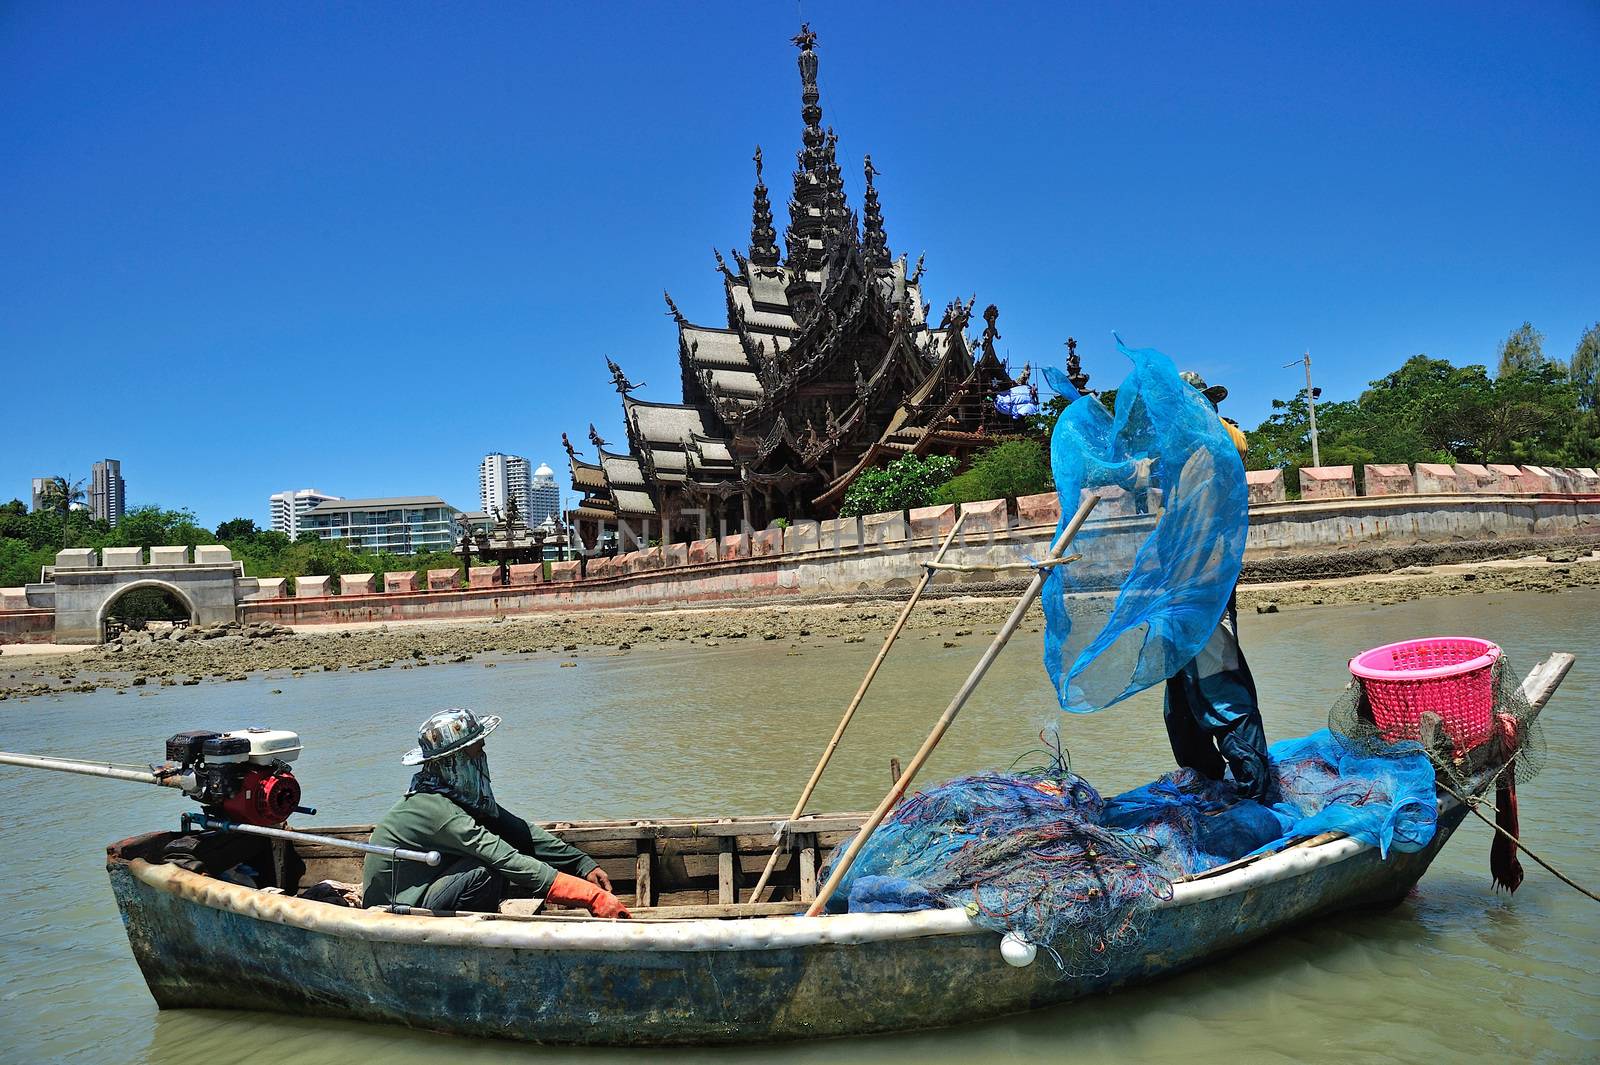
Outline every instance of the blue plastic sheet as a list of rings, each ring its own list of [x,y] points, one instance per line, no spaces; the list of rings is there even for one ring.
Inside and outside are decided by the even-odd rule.
[[[1171,360],[1154,349],[1128,349],[1118,337],[1118,349],[1134,366],[1117,390],[1114,416],[1095,397],[1079,397],[1058,371],[1046,371],[1051,385],[1072,401],[1056,423],[1051,443],[1052,467],[1065,524],[1088,491],[1105,500],[1078,535],[1072,550],[1085,556],[1080,562],[1052,568],[1042,596],[1046,616],[1045,665],[1063,709],[1081,713],[1100,710],[1168,678],[1196,655],[1217,625],[1239,576],[1248,526],[1248,495],[1242,462],[1214,407],[1180,376]]]

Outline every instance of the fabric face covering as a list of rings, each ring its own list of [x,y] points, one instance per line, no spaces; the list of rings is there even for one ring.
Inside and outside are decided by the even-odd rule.
[[[413,778],[408,794],[422,792],[443,794],[469,812],[480,817],[494,817],[499,811],[493,795],[486,755],[482,749],[472,752],[463,750],[425,764]]]

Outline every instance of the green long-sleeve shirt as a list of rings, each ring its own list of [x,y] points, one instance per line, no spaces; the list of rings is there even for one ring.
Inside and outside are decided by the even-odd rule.
[[[445,795],[420,792],[403,797],[377,825],[369,841],[376,845],[423,851],[438,850],[444,858],[440,867],[368,854],[363,865],[363,904],[368,907],[391,904],[417,905],[444,867],[460,856],[473,858],[540,896],[546,893],[559,871],[584,878],[597,864],[579,849],[502,808],[482,824]]]

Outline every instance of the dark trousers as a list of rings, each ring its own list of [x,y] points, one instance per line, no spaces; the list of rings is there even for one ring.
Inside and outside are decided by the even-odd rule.
[[[501,875],[473,858],[463,857],[442,868],[439,878],[428,887],[419,904],[422,908],[439,911],[496,912],[505,893],[506,881]]]
[[[1206,645],[1195,658],[1167,681],[1164,718],[1176,762],[1214,780],[1222,780],[1229,769],[1242,796],[1266,802],[1271,782],[1264,731],[1254,681],[1238,642],[1235,602],[1230,598],[1229,606]]]

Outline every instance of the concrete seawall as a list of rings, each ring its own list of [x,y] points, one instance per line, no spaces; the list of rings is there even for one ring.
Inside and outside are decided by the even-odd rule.
[[[690,607],[866,593],[895,593],[911,588],[957,514],[966,514],[961,535],[946,560],[969,569],[938,574],[935,584],[985,586],[1022,577],[1028,571],[1015,565],[1044,552],[1060,516],[1056,496],[1046,494],[774,528],[633,551],[622,556],[552,564],[548,581],[541,566],[512,566],[510,585],[498,586],[496,567],[473,567],[467,587],[457,587],[458,571],[430,572],[424,580],[411,574],[355,575],[339,583],[327,576],[296,577],[293,590],[283,578],[244,578],[220,547],[197,548],[195,561],[173,571],[174,581],[187,587],[211,568],[232,587],[233,617],[242,622],[316,624],[489,617],[517,613],[675,606]],[[1559,537],[1600,530],[1600,494],[1441,492],[1433,494],[1393,494],[1251,504],[1246,561],[1362,547]],[[92,550],[63,552],[53,580],[19,589],[0,589],[0,643],[60,640],[59,596],[71,590],[54,582],[96,583],[117,574],[147,584],[159,563],[178,562],[153,553],[149,565],[122,558],[94,559]],[[1133,514],[1129,496],[1115,492],[1099,506],[1089,527],[1102,534],[1140,538],[1153,518]],[[1095,563],[1092,554],[1074,568],[1080,575]],[[215,621],[215,610],[196,621]]]
[[[528,612],[674,606],[689,607],[839,594],[902,591],[910,588],[937,547],[939,536],[927,536],[847,546],[819,546],[791,552],[658,567],[658,560],[624,557],[591,567],[592,576],[496,587],[248,600],[240,606],[241,620],[301,624],[481,617]],[[1562,536],[1600,527],[1600,496],[1557,497],[1440,495],[1374,497],[1252,506],[1246,559],[1375,545]],[[1041,522],[1037,499],[1019,501],[1018,512],[1035,518],[1030,524],[1014,515],[1006,528],[963,536],[946,556],[948,561],[973,568],[966,572],[940,572],[936,585],[985,584],[1027,572],[1006,566],[1039,556],[1052,536],[1055,521]],[[1102,531],[1140,535],[1150,519],[1119,515],[1092,524]],[[689,557],[720,557],[703,549]]]

